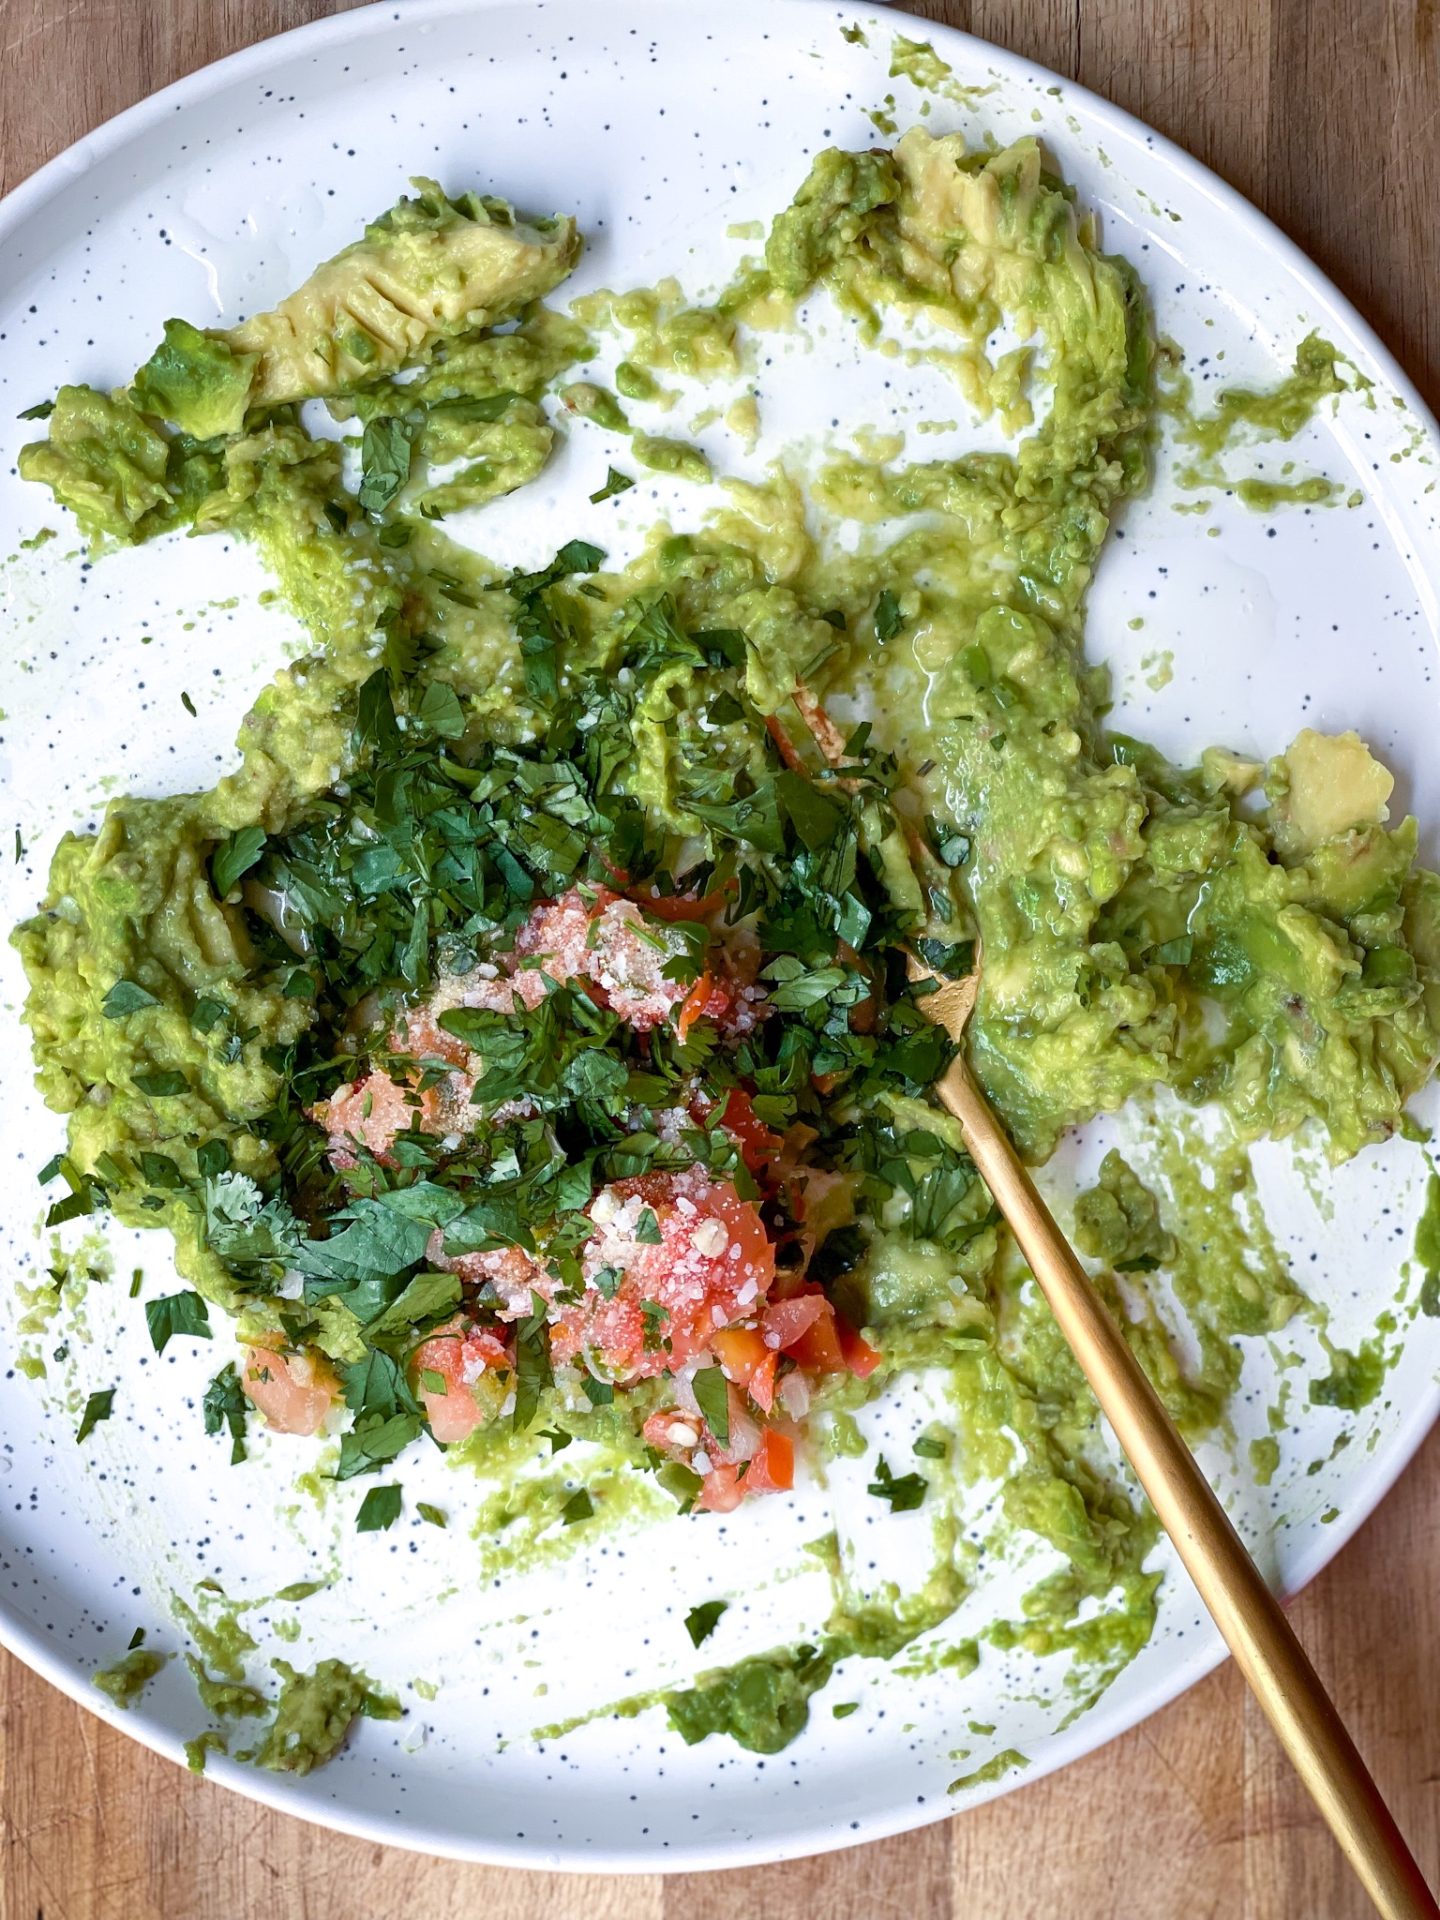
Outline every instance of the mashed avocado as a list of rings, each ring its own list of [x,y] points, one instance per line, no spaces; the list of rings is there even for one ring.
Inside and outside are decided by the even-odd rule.
[[[767,859],[788,861],[797,885],[766,921],[785,1048],[753,1054],[749,1076],[776,1125],[805,1124],[855,1205],[820,1249],[826,1292],[883,1350],[881,1371],[830,1395],[840,1412],[903,1367],[943,1367],[962,1470],[1004,1478],[1004,1523],[1048,1541],[1063,1562],[990,1642],[1071,1652],[1078,1712],[1144,1642],[1154,1617],[1153,1521],[1094,1460],[1095,1406],[947,1119],[923,1098],[937,1065],[899,988],[879,1041],[855,1018],[854,957],[910,937],[959,970],[984,954],[970,1060],[1025,1153],[1042,1161],[1065,1129],[1158,1087],[1224,1111],[1238,1141],[1310,1131],[1337,1162],[1390,1135],[1440,1053],[1440,878],[1415,866],[1416,822],[1388,818],[1391,778],[1356,736],[1304,732],[1265,765],[1215,747],[1184,768],[1105,726],[1106,673],[1084,653],[1085,600],[1117,509],[1145,487],[1164,407],[1145,291],[1026,138],[997,153],[912,129],[889,151],[823,153],[767,240],[764,274],[713,310],[608,294],[590,316],[633,334],[626,397],[655,397],[648,368],[699,379],[737,364],[734,315],[826,285],[868,338],[930,310],[961,339],[967,392],[1027,428],[1016,446],[927,463],[833,455],[809,490],[833,540],[816,538],[793,482],[740,488],[700,534],[658,537],[623,575],[578,541],[537,574],[507,574],[446,537],[435,520],[523,484],[546,462],[557,428],[546,398],[591,348],[578,324],[540,306],[577,256],[573,222],[521,223],[502,203],[422,185],[275,309],[221,335],[176,322],[128,389],[61,388],[45,438],[19,457],[99,544],[223,527],[255,545],[314,645],[257,697],[234,770],[207,794],[113,800],[98,834],[61,842],[42,911],[18,930],[41,1090],[68,1122],[74,1180],[122,1219],[170,1229],[181,1271],[205,1298],[338,1370],[354,1420],[340,1471],[374,1471],[421,1429],[403,1357],[457,1300],[453,1275],[417,1271],[458,1205],[412,1139],[404,1177],[317,1209],[326,1144],[309,1111],[341,1079],[370,1000],[424,987],[440,935],[481,945],[498,924],[477,844],[518,898],[560,891],[603,826],[607,871],[662,872],[654,842],[705,846],[704,888],[744,888]],[[1214,1430],[1239,1370],[1237,1338],[1279,1327],[1301,1300],[1257,1215],[1240,1146],[1212,1188],[1177,1161],[1158,1199],[1115,1154],[1077,1207],[1077,1233],[1145,1366],[1189,1435]],[[793,1738],[838,1659],[888,1656],[958,1606],[968,1576],[944,1530],[924,1618],[851,1609],[806,1646],[752,1657],[667,1701],[687,1741],[719,1729],[765,1753]],[[333,1662],[287,1681],[260,1763],[301,1768],[327,1756],[371,1694],[364,1678]],[[525,1070],[570,1072],[567,1113],[657,1104],[664,1070],[700,1072],[703,1056],[586,1065],[540,1046]],[[1337,383],[1334,356],[1315,343],[1277,396],[1238,395],[1220,414],[1283,438]],[[870,716],[846,742],[845,796],[804,752],[817,702]],[[293,404],[310,397],[360,427],[358,487],[338,446],[307,434]],[[562,1160],[538,1120],[515,1148],[520,1179],[552,1178]],[[684,442],[637,437],[638,459],[700,479],[704,456]],[[1332,1403],[1359,1406],[1378,1360],[1336,1354]],[[618,402],[590,381],[564,389],[570,412],[629,428]],[[528,1220],[493,1201],[472,1245],[522,1245]],[[531,1357],[520,1384],[568,1432],[576,1417]],[[1199,1359],[1181,1367],[1164,1279],[1198,1335]],[[1004,321],[1030,344],[993,363],[986,343]],[[1226,439],[1207,425],[1194,444],[1209,459]]]
[[[91,1676],[92,1684],[109,1698],[114,1705],[128,1710],[136,1703],[151,1680],[162,1670],[170,1656],[141,1647],[131,1649],[109,1668],[96,1670]]]

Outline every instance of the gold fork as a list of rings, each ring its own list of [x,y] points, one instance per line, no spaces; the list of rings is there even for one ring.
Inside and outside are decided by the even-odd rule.
[[[1272,1590],[1258,1569],[1103,1301],[1039,1194],[1026,1168],[970,1071],[962,1042],[980,982],[978,948],[975,970],[961,978],[944,978],[907,951],[910,979],[935,983],[916,1003],[960,1048],[933,1091],[959,1122],[971,1157],[1008,1224],[1120,1445],[1238,1665],[1309,1793],[1380,1913],[1388,1920],[1436,1920],[1440,1912],[1395,1822]]]

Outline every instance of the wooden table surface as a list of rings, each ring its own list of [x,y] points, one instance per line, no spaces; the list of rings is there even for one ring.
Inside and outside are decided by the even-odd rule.
[[[1369,1911],[1229,1667],[1133,1732],[1077,1765],[984,1808],[911,1836],[793,1865],[668,1879],[580,1879],[453,1865],[333,1836],[225,1793],[156,1758],[0,1654],[0,1920],[351,1920],[416,1911],[430,1920],[612,1920],[784,1920],[818,1911],[827,1920],[990,1920],[1350,1920]],[[913,12],[962,26],[1077,78],[1174,137],[1254,199],[1301,243],[1369,315],[1433,404],[1440,404],[1440,278],[1434,209],[1440,190],[1440,39],[1436,0],[918,0]],[[1440,1869],[1440,1430],[1381,1509],[1294,1609],[1299,1629],[1428,1872]],[[214,57],[334,10],[333,0],[0,0],[0,190],[6,190],[102,119]]]

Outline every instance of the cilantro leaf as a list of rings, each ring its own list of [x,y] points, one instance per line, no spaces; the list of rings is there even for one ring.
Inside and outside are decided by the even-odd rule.
[[[265,848],[267,837],[263,829],[256,824],[237,830],[219,843],[212,854],[210,865],[212,884],[218,898],[223,900],[230,894],[241,878],[255,866],[261,858]]]
[[[612,465],[608,469],[605,483],[600,489],[588,496],[592,504],[598,504],[634,487],[635,481]]]
[[[588,1490],[582,1488],[573,1494],[562,1507],[560,1517],[562,1524],[568,1527],[591,1518],[595,1510],[593,1500]]]
[[[448,1525],[446,1513],[431,1503],[422,1501],[417,1503],[416,1511],[421,1519],[431,1525],[443,1529]]]
[[[522,1432],[532,1424],[538,1410],[541,1394],[553,1381],[546,1302],[537,1294],[532,1296],[533,1313],[517,1325],[515,1403],[512,1418],[513,1431]]]
[[[420,1433],[422,1424],[419,1414],[400,1411],[385,1417],[370,1415],[357,1420],[353,1428],[342,1436],[340,1455],[334,1478],[342,1480],[373,1471],[397,1457]]]
[[[397,1483],[371,1487],[365,1494],[356,1517],[355,1529],[358,1533],[387,1530],[399,1518],[402,1502],[402,1489]]]
[[[230,1461],[232,1465],[241,1463],[247,1456],[245,1440],[247,1418],[250,1403],[244,1393],[236,1367],[232,1361],[219,1371],[206,1389],[202,1402],[204,1430],[208,1435],[216,1435],[224,1428],[228,1428],[232,1442]]]
[[[382,665],[364,681],[358,690],[355,741],[357,748],[371,747],[380,752],[387,752],[400,744],[400,734],[391,693],[389,671]]]
[[[362,508],[377,515],[400,493],[410,477],[414,430],[410,424],[396,416],[379,416],[367,422],[363,431],[361,452],[362,476],[357,497]]]
[[[465,716],[460,700],[453,687],[442,681],[432,680],[427,684],[415,713],[417,718],[436,735],[447,740],[457,740],[463,736],[465,729]]]
[[[877,639],[882,645],[888,643],[902,628],[903,620],[897,596],[887,587],[878,596],[874,612],[874,626]]]
[[[86,1400],[81,1421],[76,1433],[76,1444],[83,1442],[99,1423],[111,1417],[116,1390],[111,1388],[91,1393]]]
[[[693,1646],[697,1648],[712,1635],[721,1617],[728,1608],[729,1603],[723,1600],[712,1600],[697,1604],[686,1614],[684,1623]]]
[[[696,1401],[715,1439],[722,1448],[729,1444],[729,1396],[725,1377],[718,1367],[710,1366],[698,1370],[693,1377],[692,1386]]]
[[[145,1303],[145,1316],[153,1348],[157,1355],[163,1351],[171,1338],[178,1336],[213,1338],[208,1316],[208,1307],[204,1299],[194,1291],[186,1290]]]
[[[602,566],[606,557],[605,551],[592,543],[577,539],[567,543],[558,551],[552,564],[553,577],[558,577],[578,573],[594,573]]]
[[[101,1006],[102,1015],[109,1019],[118,1020],[144,1008],[159,1005],[158,998],[139,985],[126,979],[116,981],[106,993]]]
[[[151,1098],[164,1098],[181,1096],[188,1091],[188,1083],[183,1072],[177,1069],[133,1074],[133,1083],[140,1092]]]
[[[920,1475],[914,1472],[901,1476],[894,1476],[883,1455],[879,1459],[875,1479],[867,1485],[867,1491],[874,1497],[888,1501],[892,1512],[910,1511],[919,1508],[925,1499],[929,1483]]]
[[[634,1231],[634,1238],[637,1243],[643,1245],[662,1245],[663,1238],[656,1213],[648,1206],[641,1209]]]

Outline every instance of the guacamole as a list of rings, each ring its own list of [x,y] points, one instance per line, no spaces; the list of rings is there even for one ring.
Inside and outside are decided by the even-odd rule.
[[[763,1753],[792,1740],[839,1659],[892,1656],[959,1606],[972,1564],[943,1516],[947,1475],[1001,1478],[1004,1525],[1047,1541],[1062,1562],[989,1643],[1068,1651],[1078,1712],[1143,1644],[1154,1618],[1153,1519],[1095,1453],[1096,1409],[949,1119],[926,1098],[949,1053],[904,976],[904,943],[946,973],[983,962],[969,1060],[1024,1153],[1042,1162],[1065,1130],[1160,1088],[1228,1115],[1236,1158],[1213,1190],[1178,1167],[1158,1198],[1113,1154],[1075,1220],[1134,1349],[1189,1435],[1215,1430],[1239,1369],[1236,1338],[1280,1327],[1301,1299],[1252,1220],[1243,1142],[1304,1132],[1338,1162],[1391,1135],[1440,1054],[1440,879],[1415,865],[1416,822],[1389,818],[1391,779],[1356,735],[1305,731],[1263,763],[1214,746],[1183,768],[1106,726],[1106,671],[1084,653],[1086,597],[1118,507],[1142,490],[1176,388],[1162,389],[1145,290],[1026,138],[998,152],[914,128],[887,151],[821,153],[751,271],[712,308],[687,307],[675,289],[547,309],[580,246],[571,220],[523,220],[501,201],[418,188],[273,311],[223,333],[176,321],[126,389],[62,388],[20,471],[49,487],[97,546],[223,528],[254,545],[313,645],[257,695],[231,772],[205,794],[112,800],[99,831],[60,843],[42,910],[18,930],[40,1088],[68,1121],[65,1207],[168,1229],[193,1298],[235,1316],[246,1353],[206,1394],[205,1425],[242,1443],[249,1402],[291,1433],[344,1418],[337,1478],[378,1475],[423,1433],[492,1468],[590,1438],[672,1500],[687,1525],[789,1484],[816,1415],[842,1415],[910,1368],[941,1372],[952,1422],[930,1474],[877,1463],[873,1497],[936,1513],[936,1570],[919,1602],[866,1608],[845,1593],[809,1645],[757,1654],[667,1700],[686,1741],[718,1730]],[[801,493],[780,471],[689,535],[658,534],[622,572],[580,540],[539,571],[507,570],[446,536],[445,516],[521,486],[543,468],[559,430],[632,432],[615,397],[573,374],[593,353],[583,322],[629,330],[621,392],[638,401],[739,366],[745,327],[824,285],[868,338],[938,312],[956,337],[965,392],[1020,433],[1016,446],[921,463],[832,454]],[[1280,394],[1237,396],[1188,429],[1201,483],[1235,419],[1281,435],[1346,386],[1333,351],[1312,340]],[[323,1757],[369,1692],[337,1667],[321,1686],[290,1676],[261,1763]],[[702,482],[710,466],[687,441],[633,433],[638,462]],[[1337,1354],[1332,1403],[1356,1406],[1377,1361]],[[360,429],[350,450],[306,431],[303,400]],[[1198,1335],[1199,1360],[1177,1360],[1165,1281]],[[595,1494],[567,1482],[560,1526],[596,1524]],[[389,1526],[401,1491],[373,1483],[358,1524]],[[1031,344],[994,360],[987,343],[1003,321]]]

